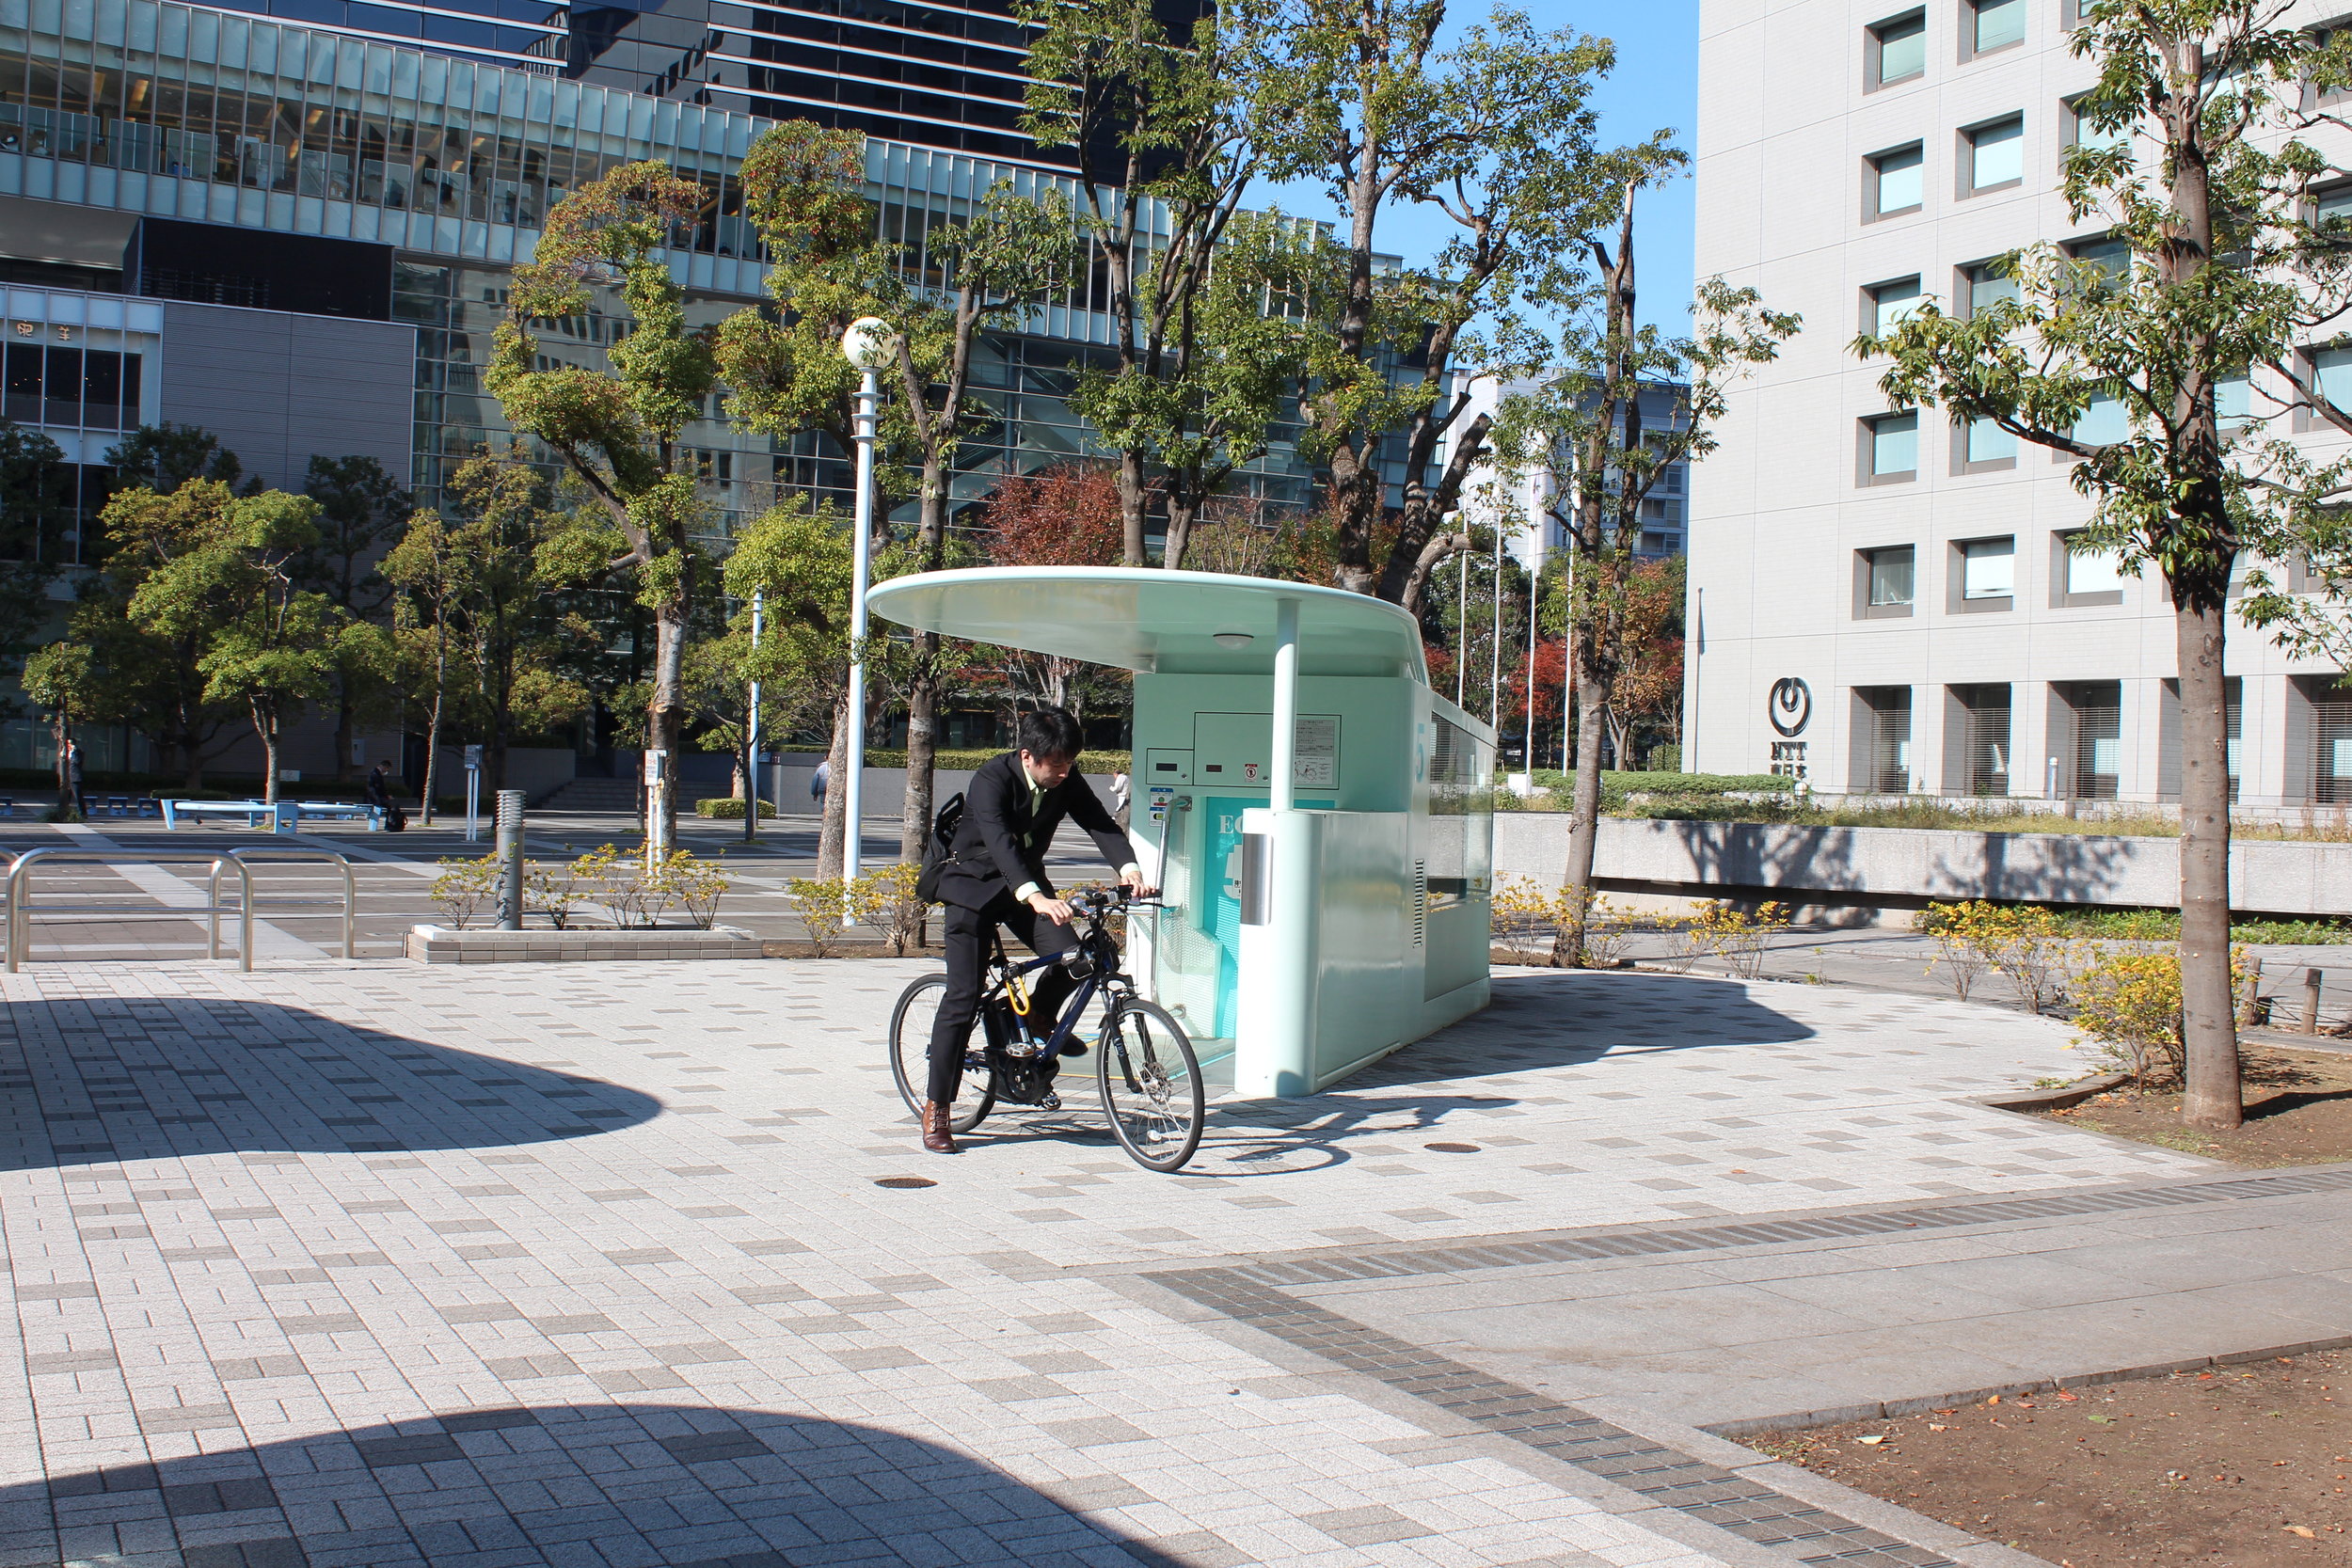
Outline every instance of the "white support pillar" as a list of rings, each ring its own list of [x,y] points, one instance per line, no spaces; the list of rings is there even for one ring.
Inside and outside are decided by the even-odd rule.
[[[1278,600],[1276,644],[1273,666],[1272,725],[1270,765],[1274,775],[1269,783],[1269,807],[1278,812],[1292,810],[1295,802],[1295,744],[1296,739],[1299,602],[1294,598]]]
[[[874,467],[881,394],[877,370],[861,367],[861,384],[855,398],[854,435],[856,448],[852,601],[850,632],[851,647],[847,721],[850,730],[843,791],[844,824],[842,877],[852,880],[861,874],[863,784],[866,711],[866,665],[863,652],[869,624],[865,597],[870,581]]]

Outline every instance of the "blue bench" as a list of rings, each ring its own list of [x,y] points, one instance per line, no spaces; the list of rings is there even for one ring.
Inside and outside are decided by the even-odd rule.
[[[295,803],[296,821],[312,816],[335,819],[364,818],[371,832],[384,831],[384,814],[380,808],[370,804],[356,802],[305,801]]]
[[[193,800],[164,798],[159,802],[167,831],[177,831],[183,816],[199,822],[208,816],[241,817],[248,829],[258,831],[267,819],[273,832],[288,834],[295,831],[303,809],[291,802],[271,803],[260,800],[231,801]]]

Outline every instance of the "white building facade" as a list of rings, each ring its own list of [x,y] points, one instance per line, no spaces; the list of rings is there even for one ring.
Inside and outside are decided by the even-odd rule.
[[[2071,223],[2059,189],[2061,154],[2077,132],[2069,101],[2094,84],[2094,65],[2069,53],[2072,0],[1701,0],[1696,273],[1756,286],[1773,309],[1802,312],[1805,330],[1732,398],[1719,451],[1692,470],[1685,767],[1702,771],[1799,773],[1821,793],[2044,797],[2158,802],[2178,799],[2178,712],[2173,618],[2159,578],[2119,576],[2111,560],[2067,551],[2091,507],[2069,483],[2071,462],[1993,431],[1959,429],[1937,409],[1892,416],[1878,384],[1885,367],[1851,354],[1859,331],[1891,323],[1922,295],[1963,312],[2006,286],[1981,264],[2034,240],[2060,241],[2093,258],[2107,242],[2095,222]],[[2262,632],[2232,625],[2232,771],[2239,800],[2261,807],[2352,801],[2352,696],[2334,668],[2288,657]]]

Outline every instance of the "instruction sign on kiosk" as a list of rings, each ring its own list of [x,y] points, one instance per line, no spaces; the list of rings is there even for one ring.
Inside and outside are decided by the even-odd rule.
[[[1308,1095],[1487,1004],[1491,907],[1492,731],[1429,688],[1418,625],[1397,606],[1343,591],[1261,578],[1133,568],[1027,567],[940,572],[898,578],[869,592],[870,613],[918,629],[1135,671],[1134,781],[1146,806],[1132,834],[1164,905],[1130,922],[1131,967],[1192,1035],[1206,1072],[1248,1098]]]

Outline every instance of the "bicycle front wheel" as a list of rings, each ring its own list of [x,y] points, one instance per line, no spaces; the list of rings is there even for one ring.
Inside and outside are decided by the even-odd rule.
[[[910,1112],[917,1115],[929,1086],[929,1047],[934,1021],[946,989],[946,977],[934,974],[915,980],[903,991],[893,1010],[889,1040],[890,1062],[896,1084]],[[967,1047],[967,1062],[952,1109],[950,1127],[957,1133],[968,1132],[989,1114],[993,1104],[993,1085],[990,1068],[972,1062],[978,1053]]]
[[[1104,1111],[1121,1146],[1141,1166],[1165,1173],[1180,1169],[1195,1152],[1202,1132],[1205,1115],[1205,1089],[1193,1047],[1182,1028],[1167,1011],[1151,1003],[1128,998],[1120,1003],[1104,1027],[1097,1050],[1097,1076]]]

